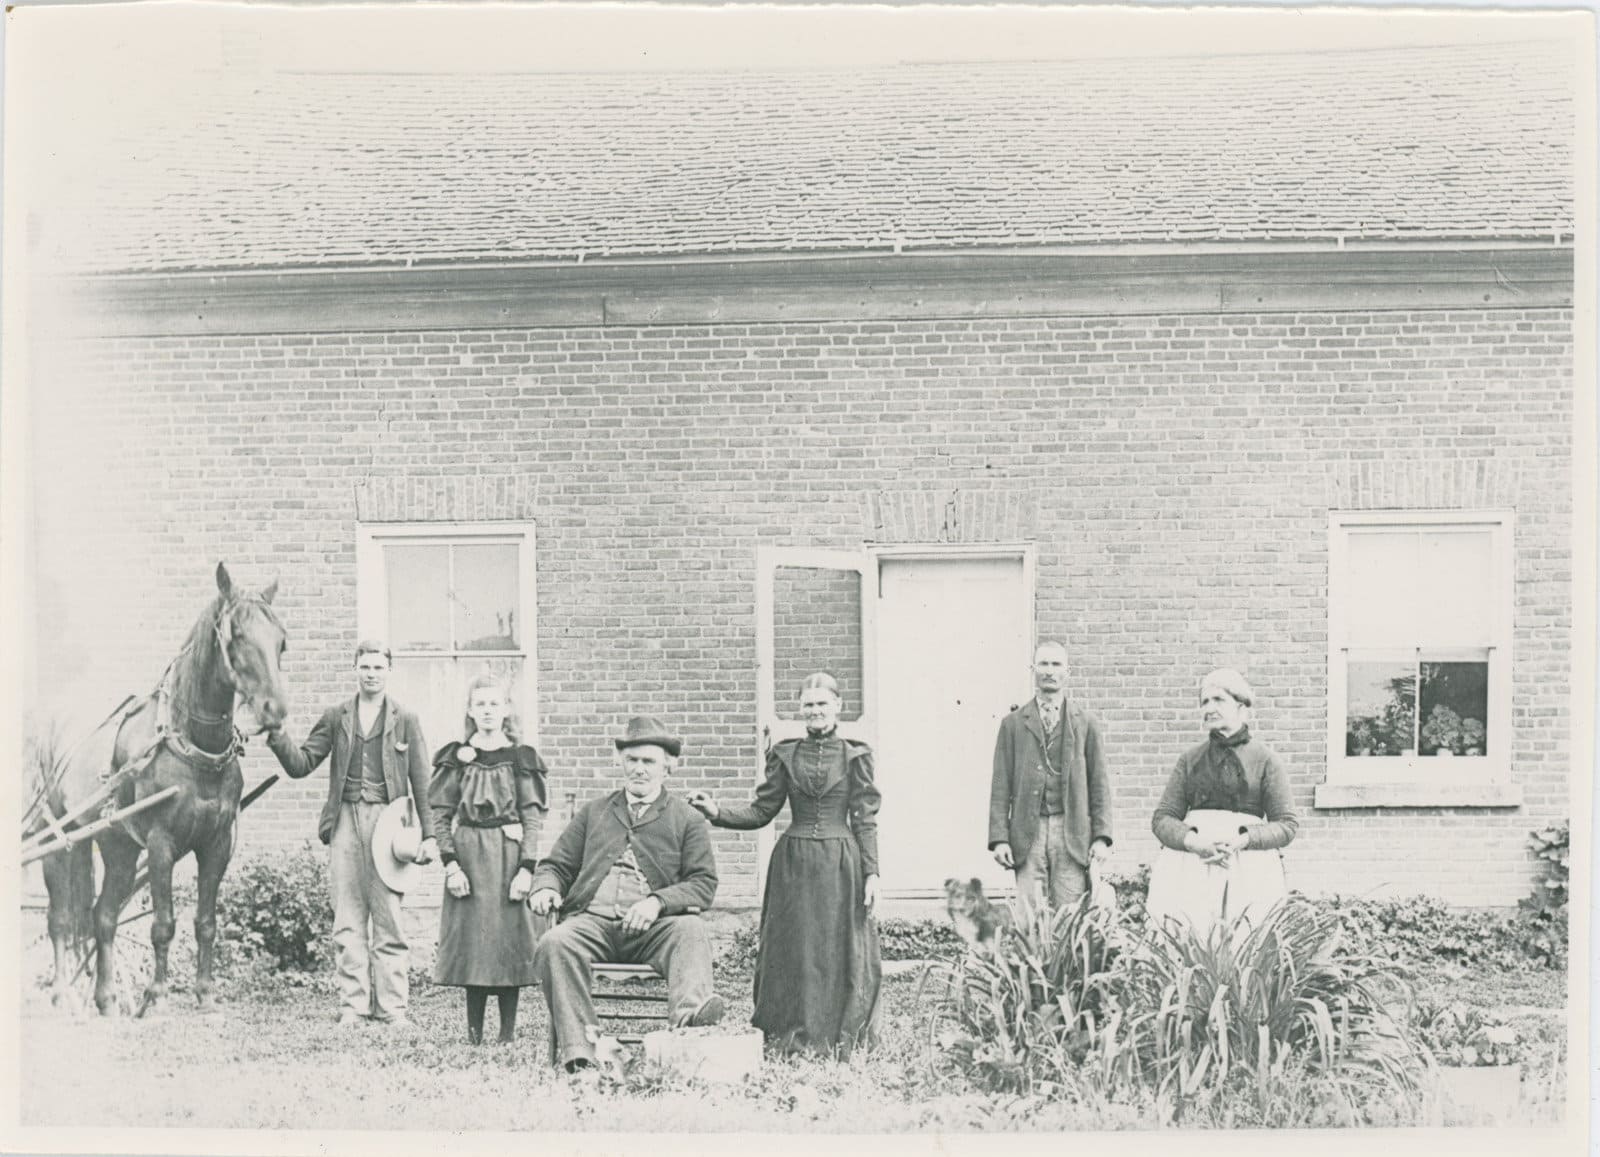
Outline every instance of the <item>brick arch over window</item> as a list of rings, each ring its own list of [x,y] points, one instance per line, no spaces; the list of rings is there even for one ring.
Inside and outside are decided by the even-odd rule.
[[[1034,490],[1014,487],[974,489],[942,488],[915,490],[880,490],[863,493],[864,540],[871,543],[1010,543],[1032,541],[1036,532],[1037,498]]]
[[[487,521],[532,522],[536,516],[537,488],[534,478],[515,474],[467,474],[440,476],[397,475],[388,477],[371,477],[355,485],[356,520],[361,523],[418,522],[465,523]]]

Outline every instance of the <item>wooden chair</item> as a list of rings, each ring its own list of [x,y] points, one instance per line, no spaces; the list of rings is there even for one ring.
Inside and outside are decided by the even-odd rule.
[[[648,1026],[645,1032],[667,1027],[669,1019],[667,1008],[668,998],[665,978],[649,965],[602,961],[591,963],[591,995],[597,1017],[609,1032],[611,1023],[628,1022]],[[637,1046],[643,1043],[643,1032],[610,1032],[621,1045]],[[553,1017],[549,1018],[548,1030],[549,1055],[552,1065],[558,1060],[558,1045]]]

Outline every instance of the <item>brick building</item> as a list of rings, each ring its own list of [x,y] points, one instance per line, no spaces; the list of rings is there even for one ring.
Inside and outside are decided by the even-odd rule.
[[[1151,859],[1150,813],[1177,752],[1199,738],[1196,681],[1214,665],[1240,666],[1258,688],[1257,730],[1286,760],[1303,820],[1290,880],[1305,890],[1432,892],[1458,903],[1510,905],[1531,886],[1527,831],[1568,815],[1572,601],[1573,78],[1567,45],[1530,43],[1219,58],[902,66],[831,72],[453,76],[258,75],[229,79],[208,105],[102,128],[119,177],[100,183],[61,151],[40,158],[52,201],[29,222],[33,685],[105,704],[152,684],[210,591],[219,557],[251,584],[280,576],[297,732],[350,687],[350,649],[359,634],[385,634],[398,650],[394,685],[442,743],[457,725],[462,674],[490,661],[514,672],[528,726],[551,768],[555,813],[604,786],[611,737],[633,711],[661,714],[685,736],[682,782],[737,799],[756,781],[763,742],[792,732],[797,675],[823,665],[842,677],[848,724],[879,750],[885,884],[902,896],[928,895],[948,874],[988,874],[983,822],[995,720],[1028,694],[1032,639],[1061,638],[1071,649],[1070,691],[1104,719],[1115,786],[1119,868]],[[244,852],[311,837],[323,780],[277,785],[242,820]],[[763,840],[720,833],[724,904],[754,903]],[[247,783],[276,769],[259,745],[247,756]]]

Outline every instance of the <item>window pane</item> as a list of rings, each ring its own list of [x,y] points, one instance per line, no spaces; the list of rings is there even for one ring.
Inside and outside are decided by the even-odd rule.
[[[450,643],[448,590],[448,547],[441,545],[385,545],[383,553],[388,592],[388,642],[393,650],[448,650]]]
[[[389,685],[390,693],[406,707],[417,714],[429,747],[429,757],[447,742],[464,738],[465,690],[467,683],[478,674],[490,669],[511,679],[513,701],[520,700],[523,661],[519,659],[474,660],[447,658],[416,658],[396,657]]]
[[[1488,751],[1486,730],[1487,712],[1488,662],[1423,662],[1421,666],[1420,709],[1422,720],[1420,755],[1484,756]]]
[[[1416,616],[1416,567],[1417,535],[1413,532],[1379,532],[1357,531],[1348,536],[1345,610],[1347,625],[1346,646],[1371,648],[1413,645]]]
[[[840,719],[859,720],[862,706],[862,623],[859,573],[853,570],[779,567],[774,572],[773,589],[775,708],[780,719],[797,719],[800,683],[811,672],[826,671],[837,679],[843,703]]]
[[[454,548],[454,580],[455,636],[459,650],[519,650],[520,625],[518,621],[518,547],[513,544],[459,545]]]
[[[1415,636],[1421,646],[1489,646],[1493,624],[1493,589],[1492,536],[1488,531],[1464,531],[1460,532],[1424,532],[1419,537],[1419,587],[1424,596],[1419,601]]]
[[[1347,669],[1347,719],[1346,752],[1347,756],[1392,756],[1412,754],[1414,741],[1416,685],[1416,667],[1407,663],[1351,661]]]

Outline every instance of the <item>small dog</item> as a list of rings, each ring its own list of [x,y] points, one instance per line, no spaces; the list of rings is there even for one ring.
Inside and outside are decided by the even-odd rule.
[[[982,882],[976,877],[965,882],[951,877],[944,884],[947,900],[947,911],[958,934],[975,950],[993,953],[999,934],[1012,926],[1012,915],[1009,909],[995,904],[984,893]]]

